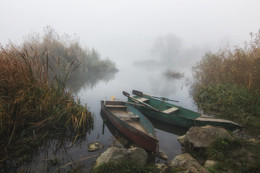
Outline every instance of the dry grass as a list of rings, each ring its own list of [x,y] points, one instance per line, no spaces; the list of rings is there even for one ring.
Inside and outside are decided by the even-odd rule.
[[[246,86],[248,89],[260,87],[260,30],[259,33],[251,34],[251,41],[245,44],[244,48],[235,48],[233,51],[229,49],[221,50],[216,53],[208,53],[203,57],[202,61],[193,68],[195,81],[193,87],[196,90],[197,87],[206,86],[210,84],[229,83],[233,83],[233,84]]]
[[[260,118],[260,111],[259,107],[260,101],[260,92],[259,88],[260,84],[260,31],[255,34],[251,34],[251,41],[241,48],[236,47],[233,51],[229,49],[221,50],[216,53],[209,53],[205,55],[201,62],[196,65],[193,69],[194,73],[194,82],[192,86],[192,94],[194,99],[200,110],[207,114],[212,114],[224,118],[230,119],[251,127],[253,126],[259,129],[260,127],[260,122],[253,121]]]
[[[75,142],[78,139],[85,138],[86,132],[93,127],[93,118],[87,108],[80,105],[79,101],[75,101],[72,95],[65,91],[66,82],[69,74],[77,65],[73,66],[73,63],[69,63],[69,68],[57,65],[55,72],[50,65],[50,58],[46,52],[41,54],[31,46],[29,49],[24,47],[20,48],[12,45],[5,48],[1,47],[0,52],[0,139],[1,137],[0,145],[2,149],[0,152],[0,168],[7,163],[10,163],[9,159],[14,159],[28,155],[33,152],[24,152],[34,150],[50,139],[55,138],[55,133],[63,136]],[[55,74],[57,69],[60,74]],[[56,62],[52,60],[52,63]],[[63,72],[61,77],[62,70]]]
[[[62,80],[57,76],[53,75],[55,77],[51,80],[48,80],[48,70],[51,70],[46,63],[48,60],[48,56],[45,56],[44,62],[42,57],[37,55],[37,51],[33,56],[29,55],[27,50],[12,46],[8,48],[1,48],[0,59],[0,66],[1,70],[0,75],[1,105],[0,123],[2,129],[9,127],[7,131],[9,131],[10,125],[8,122],[14,123],[13,132],[15,128],[23,127],[29,123],[28,120],[32,121],[39,120],[39,117],[43,118],[45,117],[56,116],[59,111],[55,111],[55,106],[65,109],[68,113],[74,102],[72,96],[64,91],[64,87],[66,83],[66,77]],[[64,71],[67,77],[69,71]],[[59,86],[62,81],[62,88]],[[7,130],[1,130],[2,132]],[[19,125],[16,123],[19,122]]]

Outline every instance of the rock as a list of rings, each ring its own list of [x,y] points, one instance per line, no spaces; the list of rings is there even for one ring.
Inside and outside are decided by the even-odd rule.
[[[204,165],[205,168],[209,168],[214,166],[218,163],[216,161],[212,160],[207,160]]]
[[[156,167],[159,171],[159,173],[165,173],[168,167],[164,164],[155,164]]]
[[[108,163],[106,162],[112,161],[116,162],[121,160],[122,159],[123,159],[126,154],[126,149],[120,149],[115,147],[111,147],[109,148],[96,159],[96,162],[94,167],[96,167],[103,163]]]
[[[193,158],[187,153],[176,156],[169,164],[169,168],[170,166],[171,170],[174,170],[176,172],[181,172],[198,173],[208,173],[208,171],[202,166]]]
[[[164,160],[168,160],[168,156],[161,150],[159,150],[155,155],[155,156],[160,158]]]
[[[183,136],[179,136],[177,139],[181,145],[184,145],[185,143],[185,135],[181,135]]]
[[[123,137],[119,137],[115,139],[123,146],[126,146],[128,144],[128,140]]]
[[[191,127],[184,136],[179,137],[178,140],[182,146],[190,146],[190,143],[193,147],[198,148],[202,148],[207,147],[213,143],[217,140],[221,138],[227,138],[232,140],[235,139],[235,138],[228,133],[228,131],[222,128],[210,126],[211,125],[206,125],[208,126],[198,127]]]
[[[131,147],[131,148],[126,150],[127,154],[127,156],[126,157],[135,161],[144,165],[147,163],[148,156],[147,152],[143,149],[138,147]]]
[[[103,163],[114,162],[118,162],[124,159],[130,159],[135,161],[144,165],[145,164],[147,163],[148,154],[147,153],[144,149],[137,147],[133,147],[129,149],[113,147],[110,147],[96,159],[96,164],[95,162],[94,168],[98,166]]]
[[[256,138],[253,138],[246,140],[251,143],[259,143],[260,141],[260,140]]]
[[[100,143],[96,142],[88,144],[88,151],[91,152],[92,152],[102,149],[103,147]]]

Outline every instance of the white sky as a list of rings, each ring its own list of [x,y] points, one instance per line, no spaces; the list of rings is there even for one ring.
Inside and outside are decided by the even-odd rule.
[[[108,57],[117,62],[121,61],[136,60],[149,57],[149,52],[153,43],[157,37],[172,34],[180,38],[185,45],[189,47],[201,47],[210,49],[217,48],[229,43],[231,46],[235,44],[243,44],[244,41],[248,41],[250,32],[257,32],[260,28],[260,0],[147,0],[0,0],[0,44],[5,45],[9,40],[16,43],[22,42],[25,37],[33,33],[42,33],[44,27],[50,26],[60,34],[76,35],[80,40],[83,46],[93,47],[98,50],[102,57]]]

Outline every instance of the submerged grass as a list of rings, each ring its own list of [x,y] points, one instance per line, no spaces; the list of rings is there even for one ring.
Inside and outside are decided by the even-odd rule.
[[[87,108],[80,105],[80,101],[75,101],[74,97],[66,90],[66,85],[69,74],[79,65],[72,61],[59,66],[61,59],[53,60],[57,57],[49,57],[47,49],[41,53],[31,45],[27,44],[27,46],[19,47],[12,45],[0,49],[0,140],[0,145],[1,149],[0,154],[0,171],[16,170],[23,163],[32,159],[32,154],[40,148],[44,143],[48,143],[49,139],[55,139],[61,142],[67,140],[76,142],[80,139],[85,139],[86,132],[93,128],[93,118]]]

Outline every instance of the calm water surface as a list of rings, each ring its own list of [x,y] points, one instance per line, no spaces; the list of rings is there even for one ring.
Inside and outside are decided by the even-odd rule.
[[[71,147],[70,144],[58,150],[52,147],[48,148],[48,152],[41,152],[32,163],[30,167],[30,172],[54,172],[58,170],[62,172],[66,172],[69,170],[77,170],[77,168],[81,168],[82,172],[90,172],[93,163],[99,154],[112,145],[122,145],[122,143],[127,143],[127,140],[120,140],[124,137],[120,137],[114,127],[109,127],[105,124],[100,114],[101,107],[99,102],[104,99],[110,100],[111,96],[115,96],[118,100],[128,100],[122,93],[123,90],[131,93],[133,89],[142,91],[147,94],[159,96],[163,96],[174,99],[179,101],[178,105],[194,110],[197,110],[193,104],[188,92],[188,88],[185,84],[185,79],[171,79],[164,77],[162,69],[154,70],[149,70],[140,68],[133,65],[129,65],[125,68],[121,68],[117,74],[115,75],[113,79],[106,81],[99,81],[89,87],[82,87],[75,95],[80,98],[82,104],[87,104],[87,105],[94,116],[94,122],[95,122],[93,130],[88,133],[85,141]],[[156,129],[159,140],[159,146],[168,156],[170,161],[177,155],[181,154],[181,146],[177,140],[178,136],[185,134],[185,130],[178,127],[172,126],[167,124],[163,124],[155,120],[151,120]],[[102,150],[95,152],[88,152],[86,145],[93,142],[99,142],[104,146]],[[156,162],[166,162],[156,157]]]

